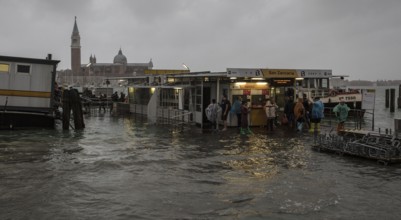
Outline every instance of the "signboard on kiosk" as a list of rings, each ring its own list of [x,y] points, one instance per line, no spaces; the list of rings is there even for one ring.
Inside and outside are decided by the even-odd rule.
[[[267,89],[263,89],[262,91],[262,95],[269,95],[269,91]]]
[[[249,89],[244,89],[243,91],[243,95],[251,95],[251,90]]]
[[[298,69],[300,70],[296,70],[299,77],[304,78],[330,78],[332,75],[332,70],[322,70],[304,69]]]
[[[264,76],[263,75],[261,69],[251,68],[227,68],[227,77],[255,77],[259,78]]]
[[[190,71],[188,70],[182,70],[166,69],[147,69],[149,70],[144,70],[144,73],[147,74],[161,75],[174,74],[183,74],[190,73]]]
[[[275,79],[270,79],[270,81],[269,81],[271,86],[276,87],[290,87],[294,86],[294,79],[290,78],[273,78]]]
[[[263,76],[266,78],[297,78],[298,76],[297,71],[294,69],[262,69]]]

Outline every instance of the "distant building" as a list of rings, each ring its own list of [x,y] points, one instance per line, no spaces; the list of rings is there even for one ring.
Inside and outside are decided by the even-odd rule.
[[[104,85],[107,78],[137,76],[144,75],[145,70],[148,70],[153,68],[152,58],[148,63],[128,63],[127,58],[123,53],[121,47],[115,56],[112,63],[97,63],[96,55],[90,55],[88,63],[81,64],[81,50],[80,37],[76,17],[75,18],[73,29],[71,37],[71,69],[63,70],[58,72],[58,82],[64,84],[72,84],[82,86],[100,86]],[[114,83],[114,80],[109,82]]]

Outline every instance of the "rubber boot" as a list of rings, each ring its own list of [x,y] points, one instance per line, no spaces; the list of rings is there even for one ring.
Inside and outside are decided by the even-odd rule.
[[[337,134],[341,134],[340,133],[342,129],[342,127],[341,123],[338,123],[337,128]]]
[[[247,131],[248,134],[253,134],[253,133],[248,126]]]
[[[316,123],[316,129],[319,134],[320,132],[320,123]]]
[[[243,135],[245,135],[245,131],[242,127],[240,130],[240,134]]]
[[[310,126],[309,131],[310,133],[314,133],[315,125],[315,123],[311,123]]]

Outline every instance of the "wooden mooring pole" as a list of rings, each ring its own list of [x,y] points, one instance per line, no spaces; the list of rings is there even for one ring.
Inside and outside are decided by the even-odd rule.
[[[398,105],[397,105],[399,109],[400,107],[401,109],[401,85],[399,85],[398,92],[398,99],[397,97],[398,103],[397,101]]]
[[[85,123],[84,125],[82,106],[81,99],[79,95],[77,90],[73,89],[75,90],[65,90],[63,94],[63,128],[64,130],[68,130],[70,126],[70,121],[71,109],[73,113],[73,114],[75,130],[85,128]]]
[[[390,112],[395,112],[395,89],[390,89]]]
[[[63,95],[62,101],[63,105],[62,104],[63,110],[62,120],[63,122],[63,130],[68,130],[70,125],[70,118],[71,110],[69,98],[70,97],[69,92],[70,94],[70,90],[64,90]]]
[[[386,89],[385,92],[385,107],[388,108],[389,106],[389,89]]]

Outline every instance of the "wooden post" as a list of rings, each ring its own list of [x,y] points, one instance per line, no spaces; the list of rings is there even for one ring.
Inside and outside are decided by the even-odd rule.
[[[68,130],[70,126],[70,118],[71,110],[73,111],[74,119],[74,123],[75,129],[82,129],[86,126],[84,124],[83,117],[82,104],[77,90],[65,90],[63,93],[63,128],[64,130]]]
[[[390,89],[390,112],[394,112],[395,110],[395,89]]]
[[[70,98],[71,109],[73,110],[74,118],[74,123],[75,129],[81,129],[85,128],[83,117],[83,115],[81,99],[77,90],[72,90],[70,93],[71,100]]]
[[[398,108],[401,108],[401,85],[399,85],[398,94],[398,99],[397,97],[398,103]]]
[[[70,91],[68,90],[64,90],[63,95],[63,101],[62,99],[63,105],[63,113],[62,117],[63,121],[63,130],[68,130],[70,125],[70,115],[71,109],[69,95]]]
[[[385,107],[388,108],[389,106],[389,89],[386,89],[385,92]]]

